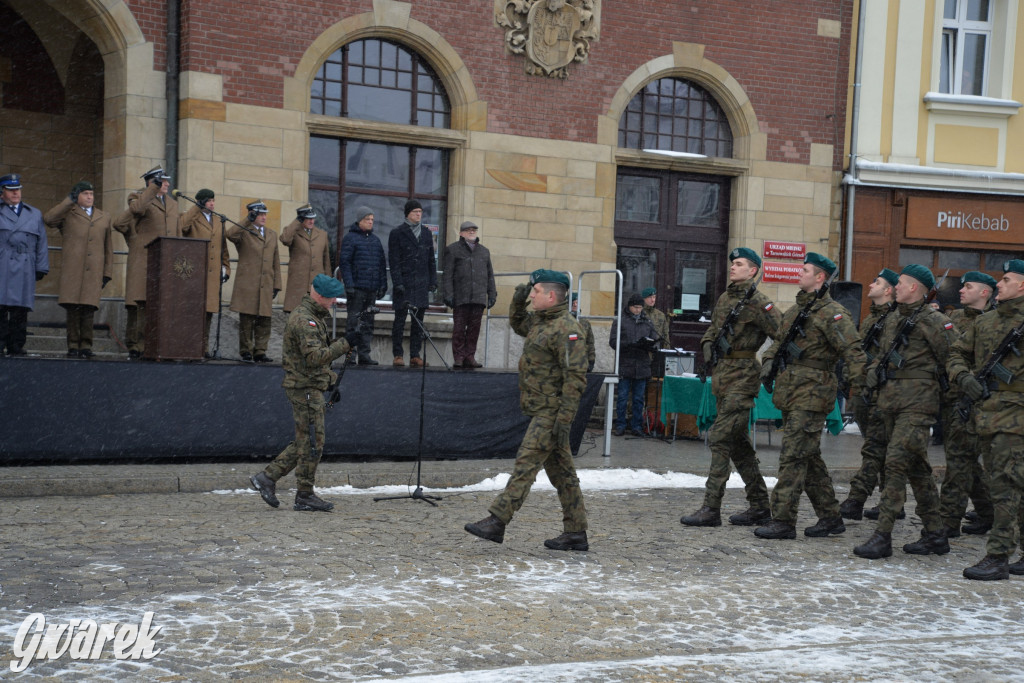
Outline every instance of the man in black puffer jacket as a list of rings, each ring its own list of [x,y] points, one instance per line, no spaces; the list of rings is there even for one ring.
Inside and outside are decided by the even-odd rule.
[[[632,413],[630,424],[630,432],[637,436],[644,436],[641,428],[646,385],[646,381],[651,375],[651,353],[658,347],[659,337],[652,322],[643,312],[644,301],[639,294],[634,293],[630,297],[619,318],[613,322],[610,332],[609,345],[616,349],[617,329],[621,319],[621,346],[619,364],[619,381],[616,393],[616,415],[614,423],[614,433],[618,436],[625,434],[627,402],[631,401]]]
[[[370,208],[361,205],[356,211],[356,221],[342,240],[340,256],[340,273],[345,286],[348,316],[348,329],[354,329],[359,323],[359,315],[387,293],[386,261],[381,240],[373,233],[374,215]],[[358,346],[358,364],[363,365],[378,365],[370,356],[370,343],[373,333],[373,316],[369,314],[364,317],[365,330]]]

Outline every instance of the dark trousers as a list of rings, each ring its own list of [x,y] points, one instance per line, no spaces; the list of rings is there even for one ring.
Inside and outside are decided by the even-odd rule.
[[[460,304],[453,309],[454,326],[452,336],[453,358],[457,366],[463,359],[471,359],[475,360],[475,356],[484,308],[482,304]]]
[[[360,315],[374,304],[376,300],[376,292],[372,290],[354,288],[346,291],[347,299],[347,329],[355,329],[359,322]],[[374,318],[372,314],[362,315],[363,327],[362,334],[356,350],[360,359],[370,359],[371,341],[373,336]]]
[[[394,321],[392,331],[393,357],[404,357],[404,349],[403,345],[404,329],[408,312],[408,305],[404,303],[394,311]],[[410,358],[419,358],[422,345],[422,332],[420,326],[413,322],[410,327]],[[419,308],[415,314],[418,320],[422,323],[425,313],[425,308]]]
[[[18,306],[0,306],[0,353],[6,348],[8,353],[20,353],[23,349],[27,336],[27,319],[30,308]]]
[[[62,306],[66,309],[67,327],[67,344],[68,350],[91,349],[93,342],[93,334],[94,318],[97,308],[89,305],[65,304]]]
[[[642,430],[643,409],[645,396],[646,379],[633,379],[620,377],[616,392],[616,414],[614,425],[616,429],[625,429],[626,425],[627,404],[631,405],[632,413],[629,428],[638,431]]]

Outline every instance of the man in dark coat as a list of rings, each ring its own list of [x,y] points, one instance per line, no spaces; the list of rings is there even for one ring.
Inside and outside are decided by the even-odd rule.
[[[619,365],[619,381],[616,393],[616,412],[614,435],[621,436],[626,432],[626,406],[631,400],[632,412],[629,431],[636,436],[643,436],[641,428],[645,392],[647,379],[651,376],[651,352],[658,348],[659,337],[652,322],[643,312],[644,300],[639,294],[633,293],[630,298],[619,319],[614,321],[610,330],[609,345],[616,349],[618,324],[621,319],[621,347]]]
[[[404,366],[403,336],[406,317],[410,307],[414,309],[413,313],[422,324],[426,308],[429,304],[429,293],[437,290],[437,281],[433,240],[430,230],[424,227],[421,222],[423,211],[419,201],[411,198],[404,206],[405,221],[389,234],[388,257],[393,287],[392,296],[395,316],[392,331],[394,366]],[[419,325],[413,323],[410,330],[410,366],[420,367],[425,364],[420,355],[423,336]]]
[[[489,250],[480,243],[477,236],[478,226],[469,221],[461,223],[459,240],[446,247],[443,262],[443,292],[445,305],[453,310],[454,327],[452,337],[452,348],[455,367],[476,368],[483,366],[474,359],[484,307],[491,308],[496,301],[497,293]]]
[[[356,209],[356,220],[342,240],[339,265],[341,277],[344,283],[348,316],[348,329],[357,329],[361,314],[387,293],[387,269],[383,246],[379,238],[373,233],[374,213],[369,207],[361,206]],[[370,343],[373,335],[374,319],[371,313],[363,317],[366,327],[357,346],[359,365],[378,365],[370,356]]]
[[[0,177],[0,353],[5,347],[8,355],[25,355],[24,346],[27,336],[27,313],[34,308],[35,283],[49,272],[47,232],[40,211],[21,201],[21,177],[15,173]]]

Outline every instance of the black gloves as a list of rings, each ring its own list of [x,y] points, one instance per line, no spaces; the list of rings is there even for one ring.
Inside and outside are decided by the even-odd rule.
[[[79,192],[77,186],[69,192],[68,197],[73,203],[77,203],[78,195],[79,197]]]
[[[250,223],[254,223],[255,219],[256,218],[258,214],[254,211],[250,211],[248,214],[248,219]]]
[[[276,289],[276,287],[273,291],[273,298],[276,298],[280,292],[280,289]]]
[[[104,276],[102,279],[101,289],[106,287],[105,286],[111,281],[110,277]]]
[[[40,281],[48,273],[40,271],[36,271],[35,275],[35,279],[36,281]]]
[[[446,297],[444,300],[444,304],[449,308],[454,309],[455,305],[454,303],[454,299],[451,297]]]
[[[376,292],[376,299],[383,299],[387,292],[387,285],[380,287]]]
[[[229,274],[226,266],[222,266],[221,275],[221,283],[226,283],[229,278]]]
[[[489,309],[493,307],[495,305],[496,301],[496,296],[489,296],[488,299],[487,304],[487,308]]]
[[[346,331],[345,338],[351,348],[356,349],[362,340],[362,332],[357,329],[359,328],[354,328]]]
[[[522,303],[526,301],[533,286],[527,283],[523,283],[516,286],[512,300],[518,303]]]
[[[393,299],[397,300],[398,299],[404,298],[405,293],[405,289],[404,285],[395,285],[393,289]]]
[[[435,284],[429,288],[429,292],[432,293],[436,293],[438,289],[437,285]]]
[[[594,371],[593,370],[595,365],[594,362],[589,362],[587,371],[590,372]]]

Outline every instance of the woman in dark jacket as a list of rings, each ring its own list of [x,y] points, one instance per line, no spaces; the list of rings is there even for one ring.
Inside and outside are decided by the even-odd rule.
[[[659,338],[652,322],[643,312],[643,300],[639,294],[634,293],[630,297],[619,319],[614,321],[610,330],[609,345],[616,349],[616,333],[621,319],[621,346],[619,362],[619,380],[616,392],[616,416],[614,422],[614,433],[618,436],[625,434],[627,401],[631,401],[632,411],[630,426],[630,433],[639,436],[644,436],[641,429],[646,381],[651,375],[651,352],[656,349]]]
[[[341,278],[344,283],[348,316],[347,329],[355,329],[360,315],[386,294],[387,284],[386,263],[382,242],[373,232],[374,216],[370,208],[361,205],[356,211],[356,221],[342,240],[339,264]],[[373,314],[367,314],[363,320],[364,329],[361,341],[357,346],[359,365],[378,365],[370,356],[370,343],[373,333]]]

